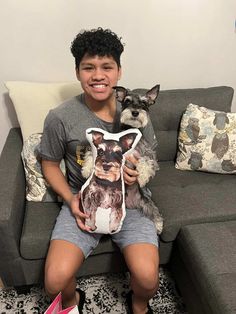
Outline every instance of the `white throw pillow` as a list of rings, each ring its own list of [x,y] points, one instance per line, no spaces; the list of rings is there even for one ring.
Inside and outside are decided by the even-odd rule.
[[[217,111],[211,110],[207,108],[192,104],[189,104],[182,118],[180,128],[178,142],[179,140],[179,149],[175,166],[177,169],[186,170],[196,170],[210,172],[231,174],[236,173],[236,113]]]
[[[4,83],[9,91],[9,95],[13,103],[21,129],[24,142],[31,135],[37,133],[42,133],[43,129],[44,120],[49,110],[55,107],[67,99],[73,97],[82,93],[82,89],[79,82],[46,83],[31,82],[19,81],[9,81]]]
[[[42,201],[49,202],[58,200],[57,196],[47,184],[43,177],[41,169],[41,164],[37,158],[37,152],[41,139],[41,134],[43,130],[44,121],[50,109],[52,109],[67,99],[71,98],[82,93],[82,89],[79,82],[45,83],[18,81],[8,81],[5,84],[9,91],[9,95],[13,103],[21,129],[24,143],[22,152],[22,156],[26,177],[26,198],[30,201]],[[64,173],[64,161],[62,161],[61,165]]]

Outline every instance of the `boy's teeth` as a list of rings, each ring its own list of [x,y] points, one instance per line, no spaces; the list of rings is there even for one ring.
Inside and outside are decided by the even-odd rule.
[[[104,88],[106,86],[102,84],[100,85],[93,85],[93,87],[98,88]]]

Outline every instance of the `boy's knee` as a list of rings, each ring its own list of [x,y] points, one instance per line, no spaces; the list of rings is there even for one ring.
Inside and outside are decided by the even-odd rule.
[[[65,288],[68,284],[70,280],[72,280],[73,275],[68,272],[68,269],[61,267],[60,268],[56,266],[53,265],[46,268],[45,273],[45,289],[49,295],[55,295],[57,294]]]
[[[143,289],[149,291],[155,291],[158,289],[159,285],[159,274],[158,269],[156,269],[153,267],[149,268],[146,268],[145,271],[143,270],[135,274],[133,274],[133,280]]]
[[[158,276],[156,272],[151,272],[144,275],[144,277],[142,283],[144,289],[149,291],[153,291],[158,289],[159,284],[159,280]]]

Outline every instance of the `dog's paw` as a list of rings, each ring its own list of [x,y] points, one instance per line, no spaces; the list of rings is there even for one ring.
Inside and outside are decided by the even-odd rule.
[[[87,179],[92,173],[93,167],[94,162],[93,159],[92,151],[87,151],[85,155],[85,157],[83,165],[81,171],[82,176]]]
[[[147,178],[139,175],[137,179],[138,183],[141,188],[145,186],[146,186],[146,185],[149,181],[150,178]]]
[[[159,216],[154,218],[154,222],[157,230],[157,234],[161,234],[163,229],[163,219],[159,214]]]
[[[140,187],[143,187],[149,182],[150,178],[154,177],[155,175],[156,170],[158,169],[157,166],[157,162],[148,158],[144,157],[140,157],[142,158],[139,158],[136,168],[139,174],[137,179]]]

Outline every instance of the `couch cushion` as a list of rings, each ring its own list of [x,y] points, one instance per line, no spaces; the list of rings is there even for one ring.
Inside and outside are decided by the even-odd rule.
[[[224,174],[225,175],[201,172],[194,172],[177,170],[174,166],[174,162],[160,162],[160,169],[155,178],[150,183],[150,187],[153,194],[153,199],[156,203],[164,219],[164,228],[161,237],[163,241],[169,242],[175,239],[181,227],[188,224],[192,224],[210,221],[231,220],[236,219],[236,183],[235,176]]]
[[[42,202],[34,202],[26,201],[26,205],[25,212],[24,221],[21,239],[20,244],[20,252],[22,257],[26,259],[37,259],[45,257],[50,239],[52,229],[56,220],[56,218],[60,210],[60,204],[51,202],[50,203]]]
[[[227,222],[210,223],[204,224],[187,226],[182,229],[177,239],[179,253],[190,275],[195,288],[204,296],[204,301],[210,310],[210,313],[233,313],[236,308],[236,300],[235,296],[236,286],[236,221],[229,221]]]
[[[150,107],[150,115],[159,144],[158,149],[158,159],[164,161],[171,160],[175,160],[177,149],[177,143],[178,131],[182,115],[188,105],[192,103],[206,107],[213,110],[224,111],[228,112],[231,110],[231,106],[234,90],[230,87],[223,87],[200,88],[190,89],[162,90],[159,94],[155,104]]]
[[[27,201],[23,228],[22,233],[20,245],[20,252],[22,257],[26,259],[38,259],[45,258],[47,252],[52,230],[56,220],[56,218],[60,210],[60,203],[56,203],[36,202],[29,202]],[[92,255],[100,254],[106,252],[113,252],[118,249],[116,245],[105,235],[101,240],[99,246],[93,251]]]

